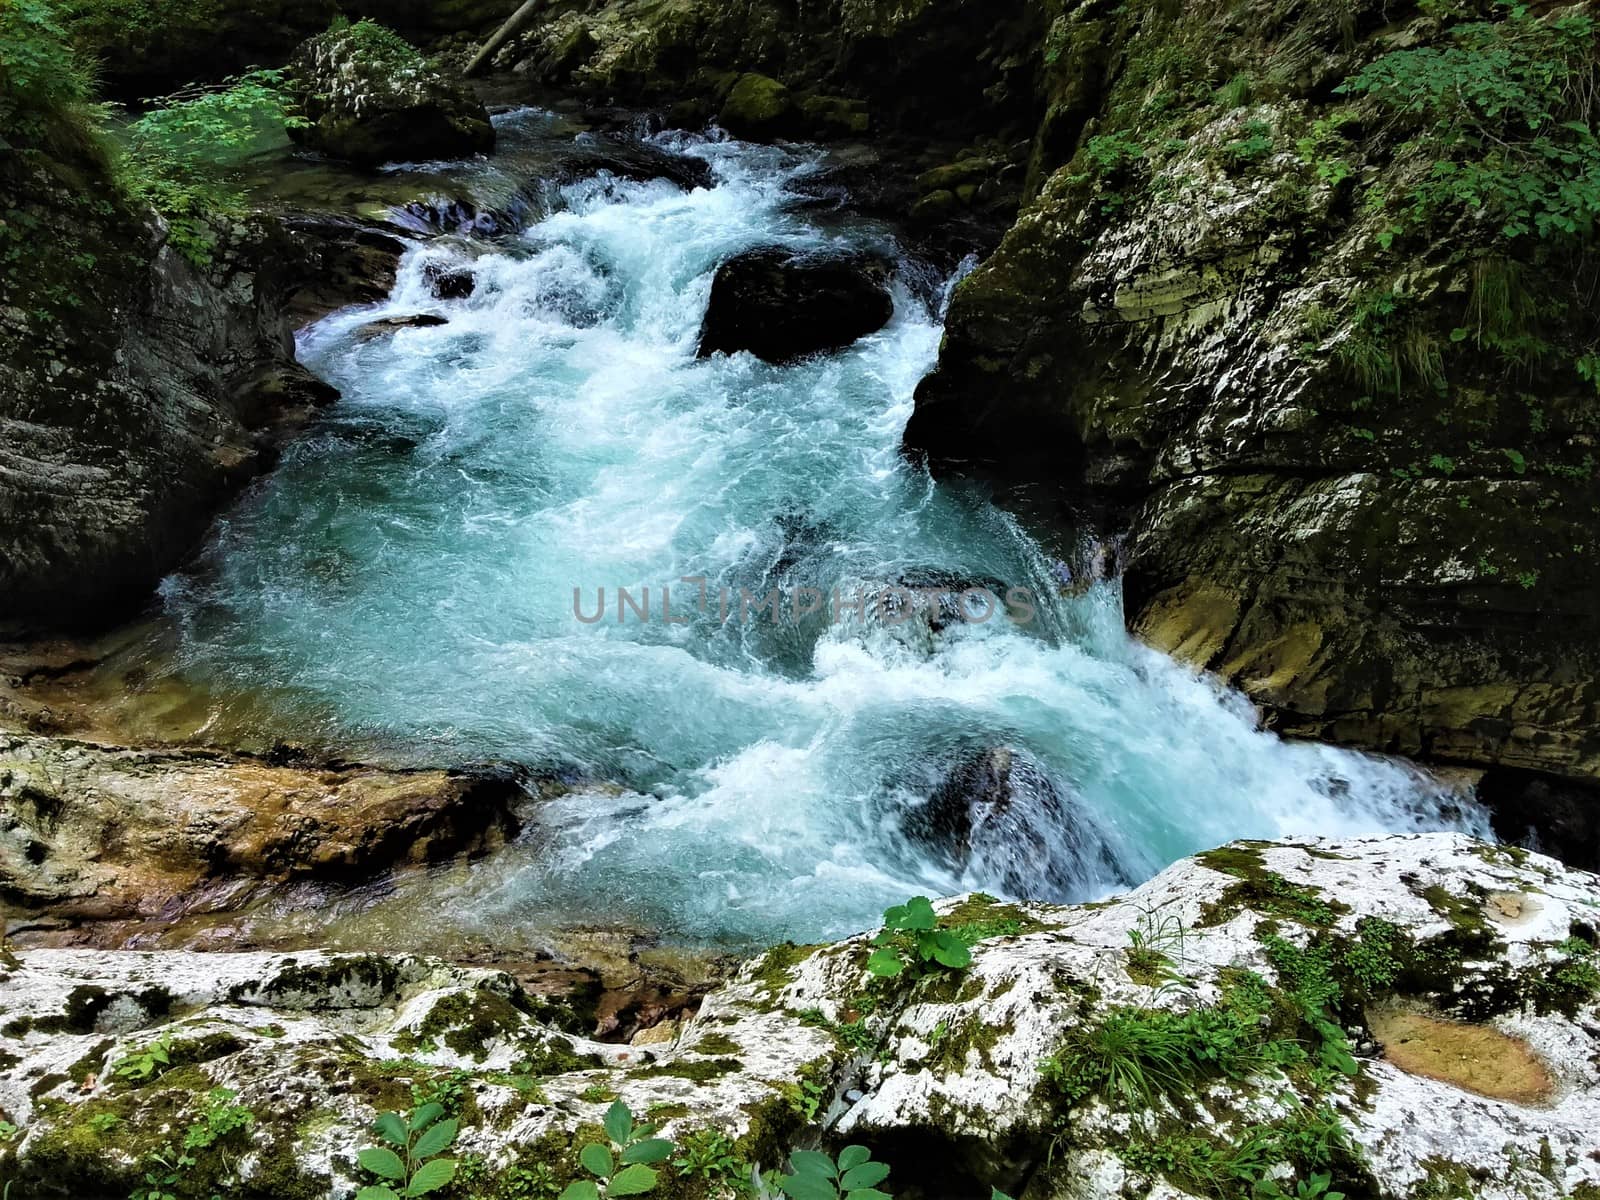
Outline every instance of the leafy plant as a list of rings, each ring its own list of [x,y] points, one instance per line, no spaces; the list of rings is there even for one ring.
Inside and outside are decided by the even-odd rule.
[[[14,1140],[20,1131],[18,1126],[10,1122],[0,1119],[0,1143],[7,1142]]]
[[[1400,120],[1423,122],[1406,148],[1433,160],[1430,172],[1411,192],[1401,218],[1411,227],[1439,218],[1488,211],[1505,239],[1568,237],[1589,234],[1600,211],[1600,143],[1593,128],[1600,102],[1596,81],[1600,52],[1600,27],[1589,13],[1571,10],[1540,18],[1519,3],[1500,5],[1503,20],[1466,23],[1450,31],[1450,44],[1394,51],[1380,57],[1337,89],[1345,95],[1366,96]]]
[[[234,1104],[237,1094],[227,1088],[215,1088],[209,1094],[199,1120],[189,1126],[185,1134],[183,1149],[189,1151],[208,1148],[237,1131],[248,1129],[255,1122],[254,1114],[246,1107]]]
[[[426,1195],[445,1187],[455,1176],[457,1165],[455,1160],[438,1157],[453,1143],[459,1129],[459,1120],[444,1116],[444,1107],[435,1101],[415,1107],[408,1116],[394,1111],[381,1114],[373,1124],[373,1130],[386,1145],[370,1147],[359,1152],[356,1157],[362,1168],[383,1181],[362,1188],[355,1200],[398,1200]]]
[[[114,1075],[118,1078],[144,1082],[157,1076],[170,1065],[171,1033],[165,1033],[152,1042],[137,1050],[114,1066]]]
[[[928,897],[920,896],[885,911],[883,929],[873,940],[874,950],[866,965],[873,975],[884,978],[897,977],[909,971],[913,979],[939,969],[962,970],[971,964],[971,950],[963,939],[950,930],[939,928],[939,920]]]
[[[196,87],[165,98],[128,126],[122,169],[123,185],[131,197],[149,204],[168,219],[171,245],[202,267],[211,260],[217,240],[210,224],[215,218],[238,215],[245,210],[244,196],[232,180],[243,155],[267,136],[303,122],[289,111],[282,70],[260,70],[230,79],[215,87]]]
[[[792,1173],[777,1180],[780,1191],[791,1200],[890,1200],[889,1195],[878,1188],[891,1171],[888,1164],[872,1160],[870,1152],[865,1146],[851,1145],[841,1150],[836,1159],[822,1152],[801,1150],[792,1153],[788,1162]]]
[[[720,1130],[704,1128],[685,1136],[679,1146],[679,1153],[671,1162],[681,1177],[696,1177],[704,1180],[733,1179],[743,1176],[749,1165],[738,1151],[732,1138]]]
[[[659,1175],[653,1166],[671,1158],[675,1148],[671,1140],[653,1137],[655,1126],[636,1124],[632,1112],[622,1100],[616,1100],[606,1113],[602,1124],[610,1144],[592,1142],[582,1147],[579,1154],[580,1164],[595,1178],[574,1180],[561,1192],[561,1200],[597,1200],[646,1194],[656,1187]]]

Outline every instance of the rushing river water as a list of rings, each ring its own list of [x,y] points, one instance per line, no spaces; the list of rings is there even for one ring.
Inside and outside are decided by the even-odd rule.
[[[717,186],[697,189],[599,176],[561,186],[523,232],[488,243],[446,238],[409,254],[390,304],[332,316],[302,334],[302,358],[344,391],[344,400],[221,525],[198,572],[168,581],[165,607],[180,631],[178,669],[217,692],[272,696],[281,734],[418,763],[508,759],[622,785],[576,793],[540,808],[525,845],[438,898],[440,912],[466,927],[582,923],[643,925],[698,943],[817,937],[861,928],[907,894],[975,888],[1077,900],[1144,878],[1178,856],[1237,837],[1485,826],[1408,766],[1262,734],[1244,702],[1125,637],[1115,582],[1065,590],[1060,565],[1000,510],[936,485],[898,452],[916,384],[936,360],[944,284],[902,256],[888,230],[800,204],[795,191],[816,169],[815,158],[768,148],[680,138],[671,147],[711,163]],[[745,356],[694,357],[714,268],[733,253],[764,245],[878,250],[902,261],[891,325],[840,354],[781,368]],[[1011,749],[1024,793],[1009,826],[973,830],[968,854],[906,832],[952,766],[998,745]],[[1035,619],[893,624],[882,613],[827,615],[832,598],[926,580],[988,581],[1032,591]],[[830,595],[819,617],[739,617],[739,588],[759,598],[775,587]],[[436,301],[423,283],[427,265],[473,258],[477,283],[470,298]],[[374,337],[359,330],[378,316],[436,313],[449,323]],[[617,620],[617,588],[650,592],[650,619]],[[535,137],[545,117],[525,112],[502,125],[503,138]],[[590,624],[574,615],[574,589],[588,618],[605,589],[607,618]],[[661,617],[661,587],[670,585],[674,618]],[[727,621],[716,610],[720,587],[733,599]]]

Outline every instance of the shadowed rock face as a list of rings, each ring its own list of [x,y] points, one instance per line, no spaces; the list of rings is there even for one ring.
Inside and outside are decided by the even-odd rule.
[[[1274,95],[1236,106],[1205,101],[1183,112],[1171,140],[1144,116],[1131,132],[1141,151],[1123,160],[1078,138],[1035,145],[1072,159],[1047,175],[997,252],[955,290],[938,369],[921,385],[905,445],[941,474],[974,476],[1057,503],[1069,519],[1127,532],[1125,594],[1130,625],[1141,637],[1242,687],[1284,732],[1457,763],[1506,766],[1592,780],[1600,776],[1600,614],[1594,513],[1600,512],[1600,397],[1572,366],[1592,332],[1592,266],[1557,258],[1506,264],[1492,228],[1476,225],[1389,242],[1395,217],[1364,198],[1405,192],[1421,164],[1398,150],[1396,123],[1351,106],[1331,90],[1389,44],[1360,32],[1388,27],[1363,5],[1352,33],[1323,12],[1288,14],[1268,31],[1234,27],[1223,5],[1199,4],[1149,29],[1085,11],[1073,16],[1058,69],[1092,85],[1082,109],[1123,121],[1165,45],[1229,43],[1233,71],[1271,63]],[[1507,278],[1530,295],[1561,297],[1537,331],[1553,348],[1547,357],[1515,367],[1478,340],[1475,304]],[[1332,177],[1296,149],[1332,116],[1369,124],[1331,150],[1367,186]],[[1434,37],[1436,26],[1417,16],[1407,37]]]
[[[0,278],[0,624],[40,627],[104,626],[129,615],[201,536],[214,509],[273,462],[281,440],[337,394],[296,364],[282,300],[290,284],[283,263],[293,252],[272,222],[217,227],[210,263],[200,268],[173,249],[152,214],[121,203],[105,163],[91,147],[62,144],[50,152],[0,158],[0,206],[34,227],[23,261]]]
[[[769,362],[784,363],[816,353],[838,350],[883,327],[893,314],[893,301],[884,285],[887,267],[875,261],[850,258],[804,258],[777,249],[755,251],[735,257],[719,268],[714,281],[708,311],[702,328],[699,355],[746,350]]]

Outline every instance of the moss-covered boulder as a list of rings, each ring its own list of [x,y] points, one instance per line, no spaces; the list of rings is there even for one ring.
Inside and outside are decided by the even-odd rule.
[[[681,1149],[661,1163],[660,1192],[695,1197],[726,1196],[753,1164],[782,1165],[794,1149],[868,1143],[891,1170],[887,1191],[974,1195],[982,1184],[1021,1197],[1246,1196],[1272,1182],[1291,1196],[1333,1191],[1380,1200],[1453,1195],[1518,1200],[1589,1196],[1600,1183],[1592,1133],[1600,1119],[1600,953],[1594,944],[1600,880],[1545,859],[1449,835],[1237,844],[1178,864],[1133,894],[1069,909],[968,896],[934,905],[937,926],[972,952],[965,968],[924,965],[886,979],[867,970],[869,954],[911,947],[911,935],[769,950],[709,997],[673,1038],[615,1046],[560,1032],[510,975],[403,955],[22,952],[0,967],[0,1112],[19,1132],[0,1146],[0,1175],[35,1197],[125,1196],[174,1144],[194,1146],[185,1192],[258,1198],[348,1196],[366,1181],[355,1155],[373,1144],[373,1117],[432,1099],[461,1124],[449,1153],[470,1196],[548,1193],[583,1175],[577,1158],[617,1099]],[[709,1179],[693,1163],[716,1149]]]
[[[728,93],[719,118],[720,123],[731,132],[739,136],[758,139],[771,137],[791,132],[795,128],[797,109],[787,87],[769,76],[751,72],[740,76]]]
[[[463,84],[450,80],[399,35],[375,22],[364,21],[314,37],[301,46],[292,60],[293,90],[302,123],[290,130],[297,141],[329,156],[372,166],[386,161],[460,158],[492,151],[495,132],[484,107]]]

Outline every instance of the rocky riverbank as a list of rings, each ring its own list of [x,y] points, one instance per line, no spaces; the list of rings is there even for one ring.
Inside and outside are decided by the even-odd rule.
[[[508,975],[408,957],[21,952],[6,962],[1,1004],[0,1110],[17,1131],[0,1149],[0,1172],[35,1196],[122,1197],[165,1151],[199,1127],[182,1185],[241,1197],[348,1196],[370,1179],[356,1162],[376,1115],[435,1100],[459,1121],[456,1195],[511,1197],[583,1176],[577,1154],[618,1098],[679,1148],[660,1168],[668,1195],[730,1195],[752,1163],[778,1168],[795,1149],[865,1143],[893,1170],[887,1189],[962,1196],[993,1185],[1016,1197],[1206,1196],[1274,1185],[1290,1196],[1310,1185],[1360,1196],[1586,1197],[1600,1188],[1596,919],[1600,919],[1600,880],[1545,859],[1446,835],[1231,846],[1178,864],[1134,893],[1107,903],[1061,909],[968,897],[938,904],[938,927],[972,949],[970,966],[915,965],[890,980],[865,969],[874,947],[916,963],[914,933],[774,950],[753,961],[667,1041],[623,1047],[592,1040],[590,1017],[525,991]],[[693,1165],[710,1144],[722,1148],[710,1168]]]

